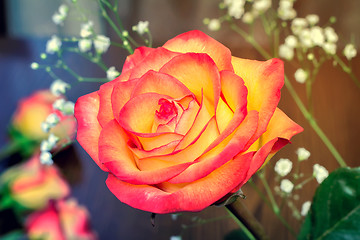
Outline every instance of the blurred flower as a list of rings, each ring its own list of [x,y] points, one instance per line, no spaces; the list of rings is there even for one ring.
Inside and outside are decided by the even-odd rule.
[[[293,20],[291,24],[291,29],[293,33],[297,35],[300,34],[301,31],[308,26],[308,24],[306,20],[307,19],[301,18],[297,18],[293,19]]]
[[[297,38],[293,35],[290,35],[285,38],[285,43],[288,47],[295,48],[297,47],[298,43],[298,42]]]
[[[324,180],[328,177],[329,173],[326,168],[318,164],[315,164],[313,167],[313,175],[316,179],[319,184],[323,182],[323,180]]]
[[[305,83],[306,79],[307,81],[308,76],[307,72],[304,70],[300,68],[298,69],[297,69],[294,75],[295,79],[298,83]]]
[[[242,21],[245,23],[250,24],[254,22],[254,15],[250,12],[246,12],[243,16]]]
[[[52,165],[53,163],[52,154],[48,151],[50,150],[41,150],[40,157],[40,163],[44,165]]]
[[[301,214],[302,216],[306,216],[308,212],[309,211],[311,206],[311,202],[309,201],[307,201],[303,203],[301,210]]]
[[[76,121],[74,116],[66,116],[54,108],[53,105],[55,101],[63,98],[60,96],[58,97],[54,95],[48,90],[40,90],[28,97],[20,100],[12,119],[12,125],[14,129],[29,139],[39,141],[48,139],[50,133],[52,133],[60,139],[57,145],[59,146],[73,139],[75,134],[76,126]]]
[[[49,199],[59,199],[68,195],[70,190],[66,182],[61,176],[58,170],[54,165],[50,166],[45,166],[40,163],[39,154],[36,154],[26,162],[10,168],[0,176],[0,183],[8,186],[11,199],[27,209],[40,209],[46,206]]]
[[[319,16],[315,14],[309,14],[311,15],[307,15],[306,18],[307,22],[312,26],[316,25],[319,21]]]
[[[290,20],[296,17],[296,13],[297,14],[294,8],[293,7],[293,1],[291,0],[280,0],[279,5],[279,7],[277,11],[279,18],[283,20]]]
[[[236,19],[240,19],[244,13],[244,10],[245,0],[224,0],[225,7],[226,5],[228,9],[228,15]]]
[[[139,35],[143,35],[146,32],[148,32],[149,22],[147,21],[139,21],[137,25],[132,27],[132,30],[137,32]]]
[[[88,21],[88,22],[81,25],[80,35],[82,38],[86,38],[92,35],[93,31],[93,23],[92,21]]]
[[[92,45],[92,41],[89,39],[80,39],[78,43],[78,45],[80,52],[86,52],[90,50]]]
[[[357,51],[354,46],[353,44],[347,44],[344,49],[343,52],[344,56],[349,60],[350,60],[356,56],[357,55]]]
[[[282,158],[278,160],[275,165],[275,172],[282,177],[286,176],[286,175],[291,171],[293,163],[288,159]]]
[[[53,54],[59,51],[62,44],[61,40],[60,39],[60,38],[55,35],[53,35],[50,40],[47,41],[46,46],[46,52],[50,54]]]
[[[63,4],[59,7],[58,11],[53,14],[52,19],[55,24],[59,25],[63,25],[63,23],[67,16],[69,9],[67,5]]]
[[[182,237],[180,236],[172,236],[171,235],[170,240],[182,240]]]
[[[282,44],[281,46],[280,44],[279,51],[279,56],[287,60],[292,60],[294,56],[294,49],[288,46],[289,45]]]
[[[92,240],[97,239],[96,234],[91,230],[88,211],[73,199],[66,200],[54,201],[49,203],[46,209],[31,214],[26,220],[25,224],[28,237],[32,240],[34,239],[53,240]]]
[[[290,193],[291,193],[294,187],[294,185],[291,181],[287,179],[283,179],[280,184],[280,187],[281,191],[282,191],[289,194]]]
[[[324,32],[327,42],[334,43],[336,43],[338,40],[338,36],[335,31],[332,27],[326,27],[325,29],[324,27]]]
[[[99,53],[105,53],[108,49],[110,45],[110,39],[107,37],[103,35],[97,35],[93,42],[94,42],[94,46],[96,51]]]
[[[107,71],[106,73],[107,77],[107,79],[111,81],[112,80],[113,80],[120,75],[120,72],[117,71],[114,66],[111,66]]]
[[[314,45],[321,46],[323,45],[325,41],[325,37],[323,31],[323,29],[318,26],[315,26],[310,29],[311,39]]]
[[[323,46],[322,46],[325,52],[331,55],[337,54],[336,53],[336,48],[337,48],[335,43],[327,42],[326,43],[325,42]]]
[[[311,155],[309,151],[304,148],[298,148],[296,152],[296,153],[298,156],[298,160],[301,161],[307,160],[310,156]]]
[[[221,23],[219,19],[211,19],[208,24],[208,29],[211,31],[218,31],[221,27]]]
[[[66,93],[66,89],[70,88],[70,85],[67,83],[59,79],[56,80],[51,83],[50,88],[51,93],[55,95],[55,96],[59,96]]]
[[[253,10],[258,13],[261,14],[265,12],[270,8],[272,3],[271,4],[271,0],[254,0],[253,6]]]

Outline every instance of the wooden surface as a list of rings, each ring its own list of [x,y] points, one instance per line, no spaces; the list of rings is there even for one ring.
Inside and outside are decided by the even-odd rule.
[[[177,235],[181,233],[184,239],[224,239],[227,234],[238,227],[228,216],[224,208],[211,207],[200,213],[186,213],[181,215],[174,221],[170,215],[157,215],[155,228],[150,224],[150,214],[142,211],[131,208],[119,202],[110,192],[105,185],[106,173],[102,172],[78,144],[74,144],[78,157],[78,162],[60,159],[59,165],[63,164],[65,173],[70,179],[74,179],[72,186],[72,196],[78,199],[79,203],[85,205],[90,212],[92,225],[98,234],[100,239],[127,239],[131,240],[152,239],[169,239],[171,235]],[[360,91],[345,74],[329,63],[321,69],[319,77],[314,86],[314,105],[316,120],[350,166],[359,166],[360,149],[359,145],[360,123]],[[34,71],[29,68],[31,62],[39,60],[40,53],[44,52],[46,39],[28,39],[18,40],[2,38],[0,42],[0,94],[1,98],[0,105],[1,112],[0,123],[0,147],[6,142],[6,127],[19,99],[29,95],[35,90],[48,87],[51,82],[50,77],[43,71]],[[296,156],[295,152],[298,147],[304,147],[312,152],[309,160],[301,164],[301,172],[310,176],[314,164],[318,163],[327,167],[330,172],[339,166],[334,159],[303,117],[284,87],[279,107],[290,117],[304,127],[305,131],[293,139],[293,144],[289,145],[274,157],[269,166],[266,177],[271,188],[278,186],[273,169],[274,164],[281,156],[296,161]],[[271,239],[294,239],[250,185],[247,184],[242,188],[247,198],[244,202],[264,226]],[[235,36],[226,31],[213,35],[219,40],[227,45],[232,49],[233,55],[240,57],[262,59],[252,48],[237,41]],[[183,18],[188,19],[184,25],[168,31],[155,28],[155,32],[160,34],[154,39],[157,46],[179,33],[198,26],[189,24],[193,19],[200,20],[199,15],[191,19],[184,9],[176,16],[171,16],[176,20]],[[313,181],[296,193],[298,200],[293,200],[299,210],[304,201],[311,200],[318,183]],[[77,97],[98,89],[99,84],[88,83],[74,85],[68,95],[71,100],[76,101]],[[99,75],[99,70],[91,68],[70,54],[66,60],[87,76]],[[127,53],[122,51],[112,51],[107,61],[120,69]],[[143,8],[148,5],[143,1],[134,1],[136,9],[132,11],[137,15],[130,17],[129,25],[137,21],[137,17],[142,16],[141,20],[146,19]],[[285,203],[282,213],[288,223],[298,231],[301,223],[294,218]],[[305,86],[292,82],[302,99],[305,99]],[[360,76],[360,60],[358,56],[353,62],[353,68],[356,74]],[[287,74],[292,75],[295,70],[291,65],[285,65]],[[207,223],[197,225],[194,219],[199,218],[208,219]],[[199,10],[205,2],[197,0],[197,8],[203,15],[205,10]],[[169,9],[183,9],[178,6],[171,4],[162,7]],[[256,177],[255,182],[264,193],[264,190]],[[224,218],[223,220],[211,221],[215,218]],[[188,8],[194,7],[187,0]],[[303,10],[304,13],[309,12],[308,8]],[[70,79],[68,75],[63,80]],[[116,64],[112,63],[116,58]],[[277,197],[279,204],[281,199]],[[184,228],[184,223],[188,228]]]

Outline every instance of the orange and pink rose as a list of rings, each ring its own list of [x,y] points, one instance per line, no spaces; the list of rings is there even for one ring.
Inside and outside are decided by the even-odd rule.
[[[93,240],[98,239],[96,235],[91,229],[89,222],[88,211],[83,207],[77,204],[76,200],[71,199],[67,200],[53,201],[48,204],[46,209],[32,213],[27,219],[25,225],[27,234],[30,239],[57,240],[65,240],[69,239],[84,240]]]
[[[49,200],[57,199],[61,199],[65,197],[70,193],[70,189],[67,183],[63,178],[55,165],[46,166],[40,163],[39,154],[36,154],[27,161],[9,169],[1,175],[0,181],[0,185],[5,184],[9,190],[10,198],[18,204],[28,209],[41,209],[45,207]]]
[[[283,62],[278,59],[259,61],[243,59],[232,56],[230,50],[220,43],[200,31],[191,31],[173,38],[158,48],[140,47],[126,59],[121,75],[112,81],[101,86],[99,90],[79,98],[75,106],[75,116],[78,122],[78,141],[102,170],[108,172],[107,186],[119,200],[133,207],[155,213],[168,213],[182,211],[199,211],[237,190],[263,165],[280,149],[287,144],[292,136],[302,131],[302,128],[285,115],[277,106],[280,99],[280,91],[284,83]]]
[[[33,140],[40,141],[46,139],[51,132],[60,139],[58,146],[65,144],[73,139],[75,135],[76,127],[76,122],[74,116],[70,115],[64,115],[59,111],[53,108],[53,104],[59,97],[54,95],[48,90],[39,90],[34,93],[30,96],[26,98],[20,100],[12,119],[12,126],[19,132],[26,137]],[[49,133],[46,133],[42,130],[41,125],[50,114],[55,113],[59,117],[60,121],[56,126],[51,129]]]

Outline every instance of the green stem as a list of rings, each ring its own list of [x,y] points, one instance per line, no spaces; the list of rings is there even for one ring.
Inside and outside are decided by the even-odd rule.
[[[350,67],[345,64],[337,55],[333,55],[334,60],[339,64],[344,72],[347,73],[356,85],[359,89],[360,87],[360,82],[359,80],[352,71]]]
[[[266,233],[262,226],[242,202],[243,200],[241,199],[237,199],[236,201],[228,205],[226,205],[226,207],[231,214],[232,214],[234,219],[244,231],[250,238],[251,239],[268,240],[269,238]],[[250,237],[253,236],[252,238]]]

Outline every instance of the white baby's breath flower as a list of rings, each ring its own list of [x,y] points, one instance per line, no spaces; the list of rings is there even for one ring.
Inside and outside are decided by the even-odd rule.
[[[180,236],[172,236],[171,235],[170,240],[182,240],[182,237]]]
[[[301,214],[302,216],[306,216],[309,211],[311,206],[311,202],[309,201],[307,201],[303,203],[301,210]]]
[[[61,111],[62,111],[63,108],[65,103],[65,99],[61,98],[56,100],[55,101],[52,105],[54,109]]]
[[[80,52],[86,52],[90,50],[92,45],[92,41],[89,39],[80,39],[78,43],[78,45]]]
[[[275,172],[281,176],[282,177],[286,176],[291,170],[293,165],[291,161],[289,159],[281,158],[276,162],[276,163],[274,168]]]
[[[108,49],[110,45],[110,39],[107,37],[103,35],[97,35],[95,39],[94,40],[94,44],[95,50],[99,53],[105,53]]]
[[[306,48],[310,48],[314,46],[314,44],[312,40],[312,37],[310,29],[304,28],[306,29],[302,29],[299,33],[300,44],[304,47]]]
[[[279,18],[283,20],[290,20],[295,18],[297,14],[294,8],[293,7],[293,1],[289,0],[280,0],[279,5],[279,7],[277,11]]]
[[[294,56],[294,49],[284,44],[283,44],[279,46],[279,56],[287,60],[292,60]]]
[[[61,40],[60,39],[60,38],[55,35],[53,35],[50,40],[47,41],[46,46],[46,52],[50,54],[53,54],[59,51],[62,44]]]
[[[253,13],[249,12],[248,12],[244,13],[244,14],[242,18],[242,21],[247,24],[249,24],[253,23],[255,18]]]
[[[301,161],[308,160],[309,156],[310,158],[311,153],[307,150],[304,148],[298,148],[296,152],[297,156],[298,156],[298,160]]]
[[[320,26],[315,26],[310,29],[311,39],[314,44],[318,46],[322,46],[324,44],[325,40],[325,37],[322,28],[318,27]]]
[[[93,31],[93,23],[92,21],[88,21],[88,22],[81,25],[80,35],[82,38],[86,38],[92,35]]]
[[[65,115],[73,115],[74,113],[74,108],[75,104],[74,103],[70,101],[66,101],[63,107],[62,112]]]
[[[41,123],[41,128],[43,132],[48,133],[50,131],[51,127],[52,126],[48,123],[44,121],[44,122]]]
[[[287,179],[283,179],[280,184],[280,190],[284,192],[289,194],[290,193],[291,193],[294,187],[294,185],[291,181]]]
[[[271,6],[271,0],[254,0],[253,6],[253,10],[258,13],[261,14],[267,11]]]
[[[63,4],[59,6],[58,12],[55,12],[52,17],[53,22],[57,25],[63,25],[64,20],[66,19],[67,15],[69,9],[67,5]]]
[[[236,19],[240,19],[244,13],[244,10],[245,0],[229,0],[231,1],[225,0],[224,3],[227,6],[228,10],[228,15]]]
[[[286,37],[285,40],[285,44],[290,47],[292,48],[296,48],[298,44],[298,42],[297,38],[293,35],[290,35]]]
[[[120,73],[116,70],[114,66],[112,66],[107,70],[106,75],[107,73],[107,79],[111,81],[112,80],[116,78],[116,77],[120,75]]]
[[[47,141],[50,145],[52,149],[54,147],[59,140],[59,137],[58,137],[52,133],[50,134],[49,135]]]
[[[56,113],[52,113],[50,114],[49,114],[45,120],[45,122],[49,124],[51,128],[52,127],[55,126],[58,122],[59,124],[60,119],[58,115]]]
[[[334,29],[331,27],[326,27],[325,29],[324,27],[324,32],[326,39],[326,41],[332,43],[336,43],[338,40],[338,36]]]
[[[357,55],[357,51],[354,46],[353,44],[347,44],[344,49],[343,52],[344,56],[349,60],[350,60],[356,56]]]
[[[56,96],[60,96],[60,95],[65,93],[66,91],[66,89],[70,88],[70,85],[67,83],[59,79],[58,79],[54,81],[53,82],[50,86],[50,92]]]
[[[30,67],[32,68],[30,69],[37,70],[39,68],[39,64],[35,62],[33,62],[34,63],[31,63]]]
[[[294,75],[295,79],[297,82],[302,84],[306,82],[308,75],[306,71],[301,68],[297,69]]]
[[[307,19],[301,18],[296,18],[292,20],[291,27],[292,32],[297,35],[300,34],[301,31],[308,26],[308,24],[306,20]]]
[[[306,20],[308,21],[309,25],[313,26],[317,24],[319,21],[319,16],[315,14],[311,14],[306,16]]]
[[[50,152],[46,151],[42,151],[40,155],[40,162],[45,165],[52,165],[53,163],[52,156]]]
[[[336,53],[336,48],[337,48],[335,43],[330,42],[326,42],[326,44],[325,42],[323,46],[322,46],[325,52],[331,55],[337,54]]]
[[[67,16],[69,9],[69,8],[66,4],[62,4],[60,5],[58,10],[61,15],[66,16]]]
[[[149,28],[149,22],[147,21],[139,21],[138,24],[132,27],[132,30],[137,32],[139,35],[143,35],[144,33],[149,31],[148,26]]]
[[[53,147],[47,140],[43,140],[40,145],[40,149],[42,152],[51,151],[52,147]]]
[[[221,27],[221,23],[219,19],[211,19],[208,24],[208,29],[211,31],[218,31]]]
[[[316,179],[319,184],[323,182],[328,176],[329,174],[326,168],[318,164],[314,164],[313,169],[313,175]]]

